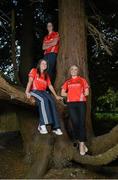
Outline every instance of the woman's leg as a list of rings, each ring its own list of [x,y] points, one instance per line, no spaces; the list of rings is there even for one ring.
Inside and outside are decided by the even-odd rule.
[[[75,137],[75,139],[79,144],[80,149],[80,153],[81,155],[85,155],[85,153],[87,150],[87,149],[84,143],[85,139],[85,118],[86,112],[85,114],[86,107],[85,103],[73,102],[75,103],[68,103],[68,106],[71,118],[73,129]]]
[[[50,54],[46,54],[44,57],[44,58],[48,63],[49,68],[48,69],[48,73],[51,79],[53,85],[55,80],[56,64],[57,54],[55,53],[48,53]]]
[[[79,132],[79,141],[81,142],[85,142],[86,140],[86,131],[85,127],[86,113],[86,102],[79,102],[77,106],[78,118],[78,120],[79,124],[78,122]]]
[[[88,150],[84,142],[86,141],[86,131],[85,127],[86,113],[86,102],[79,102],[77,107],[78,109],[79,124],[79,142],[80,140],[79,144],[80,152],[81,155],[85,155],[85,154]]]
[[[45,97],[43,92],[35,90],[36,91],[32,91],[31,94],[32,96],[36,98],[37,103],[39,110],[40,117],[39,118],[40,126],[48,124],[51,124],[52,123],[51,119],[51,115],[50,111],[49,102],[47,98]]]
[[[50,94],[49,92],[45,91],[45,93],[44,93],[46,98],[48,99],[50,108],[51,116],[52,120],[51,118],[52,122],[52,128],[55,129],[60,129],[60,125],[59,114],[58,114],[55,102],[53,98]]]
[[[70,118],[72,125],[73,139],[76,141],[80,140],[79,139],[79,122],[77,109],[76,105],[77,106],[75,102],[70,103],[72,102],[68,103],[68,108],[70,116]]]

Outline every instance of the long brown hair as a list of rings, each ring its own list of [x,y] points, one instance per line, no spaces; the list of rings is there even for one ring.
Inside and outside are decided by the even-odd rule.
[[[48,77],[48,72],[47,74],[48,65],[47,61],[43,59],[40,59],[37,65],[37,72],[40,78],[41,74],[41,72],[40,65],[42,61],[45,61],[47,64],[47,69],[46,70],[44,70],[43,74],[44,72],[44,79],[46,80]]]

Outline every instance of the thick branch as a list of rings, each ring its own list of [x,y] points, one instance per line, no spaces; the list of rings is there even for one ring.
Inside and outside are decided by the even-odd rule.
[[[93,154],[97,154],[102,153],[106,151],[111,148],[117,144],[118,144],[118,125],[116,125],[110,132],[103,135],[99,136],[93,138],[91,143],[90,144],[90,150],[92,153]]]
[[[73,153],[73,157],[72,159],[77,162],[84,164],[95,165],[104,165],[109,163],[116,159],[118,156],[118,144],[116,145],[112,148],[105,152],[104,153],[93,156],[89,155],[81,156],[79,155],[78,151],[77,151]]]
[[[6,100],[17,101],[24,104],[30,105],[34,105],[32,102],[27,99],[25,95],[24,90],[23,88],[15,87],[11,85],[0,75],[0,99]]]

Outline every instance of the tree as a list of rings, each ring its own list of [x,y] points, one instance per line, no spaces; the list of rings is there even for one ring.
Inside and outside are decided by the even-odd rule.
[[[66,122],[67,118],[66,108],[61,105],[63,104],[57,103],[58,109],[61,115],[61,121],[62,127],[64,134],[63,136],[57,136],[50,134],[44,136],[39,134],[36,130],[37,121],[37,117],[36,113],[34,109],[34,105],[26,99],[23,88],[19,87],[14,87],[9,84],[1,75],[0,78],[0,98],[6,100],[11,101],[11,103],[16,103],[20,108],[17,113],[20,126],[20,130],[23,140],[24,144],[24,148],[26,152],[25,160],[29,163],[29,167],[25,175],[26,178],[41,178],[45,174],[47,170],[53,166],[61,168],[67,165],[72,160],[83,164],[98,165],[108,164],[108,163],[117,158],[118,152],[118,125],[114,128],[107,134],[101,135],[103,136],[94,137],[91,120],[90,113],[90,103],[91,97],[89,97],[88,104],[87,120],[86,127],[87,127],[88,143],[89,151],[91,155],[87,155],[83,157],[79,155],[78,151],[73,147],[67,132],[66,129]],[[67,77],[67,73],[68,69],[71,64],[78,64],[80,67],[80,73],[88,79],[87,55],[86,42],[85,14],[84,9],[84,4],[83,0],[59,0],[59,30],[61,37],[61,46],[58,58],[57,72],[57,76],[55,86],[58,92],[60,91],[60,87],[62,83]],[[71,16],[69,15],[71,11]],[[30,48],[29,53],[30,55]]]
[[[88,73],[87,54],[86,36],[85,21],[84,3],[81,1],[73,1],[73,2],[69,0],[70,1],[59,1],[59,7],[60,11],[59,16],[59,31],[61,35],[61,41],[60,50],[58,58],[57,74],[57,78],[55,88],[56,86],[57,91],[59,91],[61,86],[64,81],[64,80],[68,78],[68,70],[71,65],[76,64],[80,67],[80,75],[84,76],[89,82]],[[91,99],[89,96],[88,103],[87,122],[87,131],[88,136],[91,136],[93,132],[92,131],[90,112],[91,106],[90,108],[91,101],[90,103]],[[70,14],[71,11],[71,16]]]

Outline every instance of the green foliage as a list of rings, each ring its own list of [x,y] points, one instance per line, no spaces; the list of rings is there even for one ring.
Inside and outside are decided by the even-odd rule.
[[[105,109],[112,111],[117,111],[118,110],[117,106],[118,102],[118,92],[115,92],[112,88],[108,88],[107,92],[102,96],[101,95],[98,99],[98,102],[101,107],[102,110],[107,110]]]

